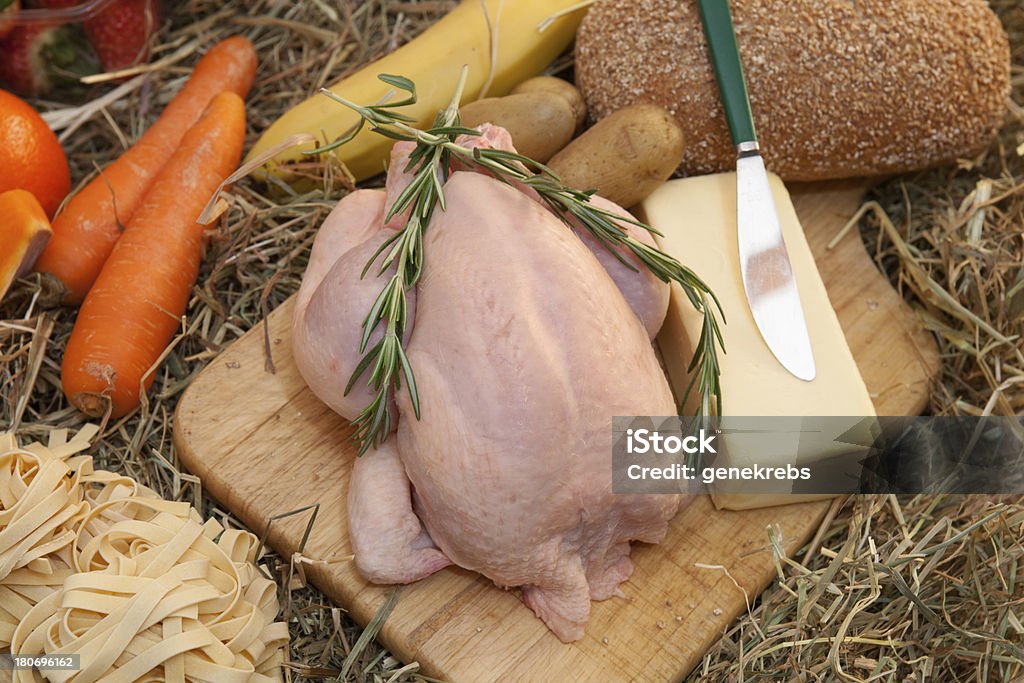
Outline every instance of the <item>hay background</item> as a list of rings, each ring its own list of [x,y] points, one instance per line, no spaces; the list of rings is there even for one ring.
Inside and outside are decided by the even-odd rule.
[[[827,680],[1008,681],[1024,677],[1023,499],[888,497],[837,501],[813,542],[792,560],[778,559],[779,578],[708,653],[689,681]],[[1024,414],[1024,146],[1024,11],[1019,0],[991,0],[1012,38],[1014,94],[1001,135],[984,154],[954,166],[888,180],[873,192],[882,212],[867,212],[861,228],[870,253],[937,334],[943,354],[943,375],[932,392],[931,409],[935,414]],[[262,60],[249,104],[249,144],[276,117],[323,85],[404,43],[456,3],[452,2],[228,0],[166,1],[156,67],[120,86],[120,94],[100,100],[116,86],[102,83],[85,88],[76,101],[34,101],[66,138],[74,182],[82,183],[139,135],[182,83],[200,51],[225,36],[241,32],[254,40]],[[297,289],[317,225],[349,185],[341,169],[311,165],[308,171],[319,189],[301,196],[241,181],[233,192],[233,206],[214,232],[183,330],[159,372],[147,405],[129,417],[107,423],[94,450],[98,466],[127,473],[171,499],[188,500],[230,526],[241,525],[202,492],[200,481],[181,471],[171,440],[171,419],[178,396],[203,366]],[[22,439],[42,438],[51,427],[77,427],[85,422],[59,391],[59,361],[74,320],[74,310],[47,306],[49,295],[35,275],[20,281],[0,306],[0,430],[16,427]],[[374,628],[364,631],[314,589],[301,585],[302,562],[270,555],[264,565],[277,579],[292,638],[288,676],[293,680],[423,681],[415,663],[400,663],[373,641]],[[764,552],[772,552],[773,538],[766,532]]]

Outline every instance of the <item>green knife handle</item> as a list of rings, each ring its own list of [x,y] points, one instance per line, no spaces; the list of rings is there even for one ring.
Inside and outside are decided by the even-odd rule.
[[[745,142],[757,142],[756,134],[729,6],[728,0],[698,0],[702,20],[733,144],[737,146]]]

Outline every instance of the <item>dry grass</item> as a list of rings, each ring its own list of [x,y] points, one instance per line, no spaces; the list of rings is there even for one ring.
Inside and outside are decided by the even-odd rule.
[[[1001,681],[1023,676],[1024,592],[1019,577],[1024,501],[1014,500],[879,497],[859,499],[834,508],[813,545],[792,561],[778,557],[779,578],[713,648],[689,680],[726,681],[778,680]],[[959,165],[890,181],[875,191],[880,210],[865,218],[865,236],[878,261],[937,334],[943,353],[943,374],[931,397],[934,413],[1024,413],[1024,236],[1024,161],[1017,147],[1024,142],[1024,110],[1015,104],[1001,137],[984,155]],[[138,135],[180,85],[200,49],[229,34],[243,33],[255,41],[263,59],[250,103],[250,141],[281,113],[322,85],[401,44],[455,3],[451,2],[228,0],[167,3],[168,19],[154,69],[123,84],[94,86],[80,103],[37,102],[64,133],[75,180],[80,183]],[[126,472],[167,497],[195,502],[205,513],[237,525],[230,514],[202,495],[200,482],[181,470],[170,438],[172,413],[179,395],[203,366],[297,289],[316,226],[347,186],[343,173],[314,166],[307,169],[319,188],[302,196],[240,182],[229,211],[217,227],[181,333],[158,376],[148,406],[127,418],[107,424],[94,450],[100,467]],[[48,294],[33,276],[19,283],[0,308],[0,429],[17,426],[25,439],[39,437],[52,427],[76,427],[84,419],[66,404],[59,389],[59,360],[74,319],[73,310],[45,308]],[[295,680],[421,680],[415,666],[396,661],[338,607],[295,579],[289,562],[270,556],[292,632],[290,676]],[[1017,64],[1024,49],[1024,11],[1016,0],[993,0],[1011,35]],[[1015,66],[1015,101],[1022,102],[1023,72]]]
[[[1024,498],[999,502],[984,497],[898,496],[862,496],[850,501],[837,501],[814,543],[791,561],[775,553],[779,580],[763,593],[751,611],[728,630],[687,680],[694,681],[773,681],[782,679],[797,681],[1015,681],[1024,675],[1024,629],[1021,622],[1024,588],[1018,575],[1024,556]]]

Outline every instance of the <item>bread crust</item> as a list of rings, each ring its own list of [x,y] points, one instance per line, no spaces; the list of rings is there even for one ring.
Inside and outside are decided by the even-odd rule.
[[[767,166],[787,180],[817,180],[895,173],[940,164],[975,155],[985,148],[1004,120],[1010,88],[1010,49],[1003,27],[984,0],[730,0],[756,124]],[[576,46],[576,79],[595,121],[631,103],[650,102],[664,106],[682,123],[688,142],[680,170],[691,175],[732,169],[735,160],[695,0],[598,0],[590,9],[579,30]]]

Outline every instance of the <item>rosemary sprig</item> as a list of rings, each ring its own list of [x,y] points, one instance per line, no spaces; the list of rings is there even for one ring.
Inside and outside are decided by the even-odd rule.
[[[692,377],[680,408],[695,388],[700,396],[700,415],[722,412],[718,349],[724,349],[718,317],[725,319],[715,295],[696,274],[673,257],[632,237],[618,223],[625,222],[657,234],[654,229],[635,219],[620,216],[589,203],[594,191],[581,191],[566,187],[555,173],[543,165],[517,153],[495,149],[468,148],[454,142],[458,134],[479,135],[478,131],[461,127],[457,109],[467,74],[464,66],[455,94],[447,108],[439,113],[432,128],[424,131],[408,125],[412,119],[392,110],[416,102],[415,85],[403,76],[379,75],[380,80],[409,94],[400,102],[363,106],[350,102],[325,89],[320,92],[360,114],[360,122],[338,141],[309,152],[315,154],[329,151],[351,140],[367,123],[377,133],[393,139],[416,142],[405,172],[415,173],[408,187],[400,194],[385,221],[413,207],[403,228],[385,241],[365,266],[363,277],[383,254],[377,277],[397,266],[364,319],[360,353],[365,354],[347,383],[346,394],[369,369],[368,383],[377,392],[372,402],[357,416],[355,437],[360,443],[360,454],[384,441],[391,430],[392,418],[387,398],[391,388],[399,389],[404,377],[417,419],[421,416],[414,374],[401,343],[408,323],[406,292],[416,284],[421,273],[423,236],[436,205],[445,210],[444,186],[453,157],[491,172],[500,182],[519,182],[535,190],[543,202],[568,225],[582,227],[629,268],[636,270],[618,251],[623,246],[661,281],[679,283],[694,308],[703,314],[702,332],[689,368]],[[366,347],[374,330],[383,325],[384,337],[367,352]]]
[[[400,389],[404,378],[416,417],[420,418],[420,402],[414,374],[403,346],[403,338],[409,324],[407,292],[415,286],[422,272],[423,258],[423,234],[429,224],[435,206],[445,207],[443,188],[450,165],[450,149],[436,142],[442,140],[453,141],[457,135],[472,131],[459,127],[458,105],[465,82],[465,69],[449,106],[437,115],[429,143],[419,142],[416,136],[386,127],[412,120],[392,109],[416,102],[415,84],[402,76],[380,75],[382,81],[408,93],[408,97],[398,102],[361,107],[353,105],[327,91],[331,97],[355,109],[360,115],[360,122],[336,142],[311,152],[323,153],[350,141],[369,122],[373,131],[397,140],[417,141],[417,145],[409,158],[406,172],[414,172],[413,179],[398,197],[385,217],[385,222],[406,211],[411,211],[402,229],[383,242],[364,267],[362,278],[380,258],[376,276],[380,277],[395,267],[363,322],[359,353],[364,354],[347,383],[346,395],[365,373],[369,371],[368,383],[375,391],[374,399],[356,416],[354,437],[360,444],[360,456],[372,446],[377,447],[387,438],[393,423],[388,397],[391,388]],[[367,351],[370,338],[378,328],[383,328],[383,337]]]

